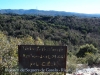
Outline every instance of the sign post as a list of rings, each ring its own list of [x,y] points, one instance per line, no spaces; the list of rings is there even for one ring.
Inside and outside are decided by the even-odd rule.
[[[18,61],[20,68],[20,73],[21,71],[26,72],[32,72],[30,73],[35,72],[64,72],[64,75],[66,74],[66,68],[67,52],[67,46],[56,46],[40,45],[18,45],[18,60],[20,61]]]

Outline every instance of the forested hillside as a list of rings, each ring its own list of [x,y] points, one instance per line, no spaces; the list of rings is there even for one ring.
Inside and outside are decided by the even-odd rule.
[[[18,38],[30,35],[31,36],[35,39],[38,37],[42,39],[44,42],[45,45],[47,41],[53,41],[55,44],[60,45],[67,45],[69,46],[69,50],[74,50],[73,48],[79,47],[81,45],[88,43],[88,44],[92,44],[96,47],[100,49],[100,22],[100,18],[81,18],[74,16],[54,16],[56,17],[50,16],[45,16],[37,15],[39,16],[25,15],[9,14],[0,14],[0,30],[4,32],[5,34],[9,36],[18,37]]]
[[[88,65],[100,63],[100,18],[81,18],[74,16],[52,16],[34,15],[27,15],[9,14],[0,14],[0,73],[3,74],[5,73],[4,69],[7,68],[17,68],[18,66],[18,51],[17,46],[22,44],[41,45],[67,45],[68,47],[68,63],[69,61],[68,67],[67,65],[68,70],[75,71],[76,67],[76,64],[81,63],[85,64],[88,63]],[[14,75],[17,75],[13,73],[11,73]],[[8,72],[7,72],[8,74],[10,73]]]

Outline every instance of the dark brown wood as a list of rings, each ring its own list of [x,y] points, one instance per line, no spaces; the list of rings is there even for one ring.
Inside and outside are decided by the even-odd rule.
[[[67,52],[67,46],[51,46],[45,45],[47,46],[43,45],[19,45],[18,48],[18,60],[20,61],[18,61],[21,68],[30,70],[34,70],[35,68],[35,70],[41,72],[39,71],[50,72],[52,71],[53,72],[63,72],[64,68],[66,71],[66,61],[67,57],[66,59],[67,55],[66,56]]]

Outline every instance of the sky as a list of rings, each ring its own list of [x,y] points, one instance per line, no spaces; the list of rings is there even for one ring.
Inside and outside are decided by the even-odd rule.
[[[83,13],[94,14],[98,13],[96,14],[100,14],[100,0],[0,0],[0,9],[28,9],[26,10],[31,9],[46,10],[50,10],[61,11],[72,12]]]

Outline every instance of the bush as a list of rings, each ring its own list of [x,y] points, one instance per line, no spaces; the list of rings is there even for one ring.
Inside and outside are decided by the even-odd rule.
[[[72,63],[68,64],[68,66],[66,67],[68,67],[67,71],[68,73],[72,73],[75,72],[77,65],[75,64],[70,64]]]
[[[86,58],[79,58],[78,57],[77,62],[78,64],[82,63],[80,64],[86,64]]]
[[[77,57],[73,55],[68,55],[67,59],[68,57],[67,63],[68,61],[67,66],[67,72],[70,73],[77,71],[76,70],[77,65],[76,60],[77,62]]]
[[[98,66],[99,63],[100,65],[100,54],[97,54],[95,55],[91,53],[86,53],[86,57],[85,55],[86,61],[90,67],[97,66]]]
[[[86,57],[86,62],[87,62],[89,66],[93,66],[93,65],[95,61],[95,56],[91,53],[86,53],[85,59]]]
[[[79,52],[76,54],[78,58],[79,57],[85,57],[85,54],[88,53],[96,54],[98,51],[97,47],[96,49],[92,44],[88,45],[90,44],[85,44],[87,45],[80,46]]]

